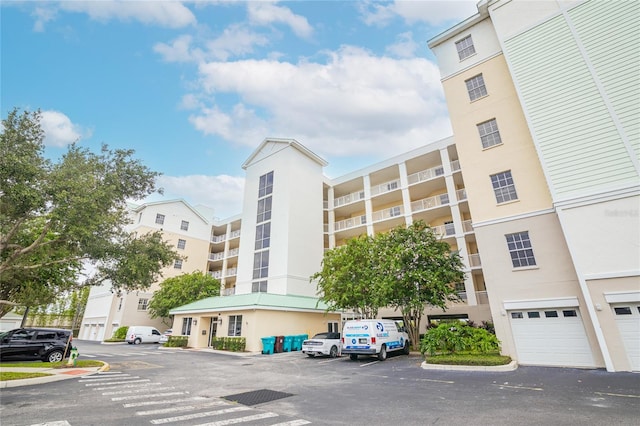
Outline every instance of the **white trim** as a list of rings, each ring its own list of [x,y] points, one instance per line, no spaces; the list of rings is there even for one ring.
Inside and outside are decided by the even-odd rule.
[[[640,302],[640,291],[623,291],[619,292],[604,292],[605,300],[610,304],[617,303]]]
[[[512,216],[504,217],[498,219],[494,219],[480,222],[472,222],[472,226],[475,228],[494,225],[519,220],[540,216],[551,214],[555,213],[556,211],[553,207],[548,209],[540,210]]]
[[[533,299],[525,300],[503,301],[503,306],[505,310],[520,310],[533,309],[550,308],[573,307],[579,307],[579,303],[577,297],[573,296],[573,297],[556,298],[546,299]]]
[[[636,277],[640,276],[640,270],[630,270],[626,271],[618,271],[606,272],[590,274],[585,274],[584,279],[588,281],[591,280],[609,279],[618,278],[623,278]]]
[[[474,68],[499,56],[504,56],[502,51],[499,51],[491,55],[460,70],[458,70],[451,74],[447,76],[441,78],[441,83],[456,77]],[[472,103],[490,96],[488,92],[487,94],[477,98],[468,102]],[[483,72],[479,72],[479,73],[475,75],[483,74]]]
[[[309,309],[301,308],[279,307],[248,305],[244,306],[216,308],[204,308],[192,310],[178,311],[171,311],[170,314],[173,315],[194,314],[231,312],[257,310],[276,311],[295,312],[318,313],[325,313],[325,309]],[[340,312],[334,312],[338,314]]]

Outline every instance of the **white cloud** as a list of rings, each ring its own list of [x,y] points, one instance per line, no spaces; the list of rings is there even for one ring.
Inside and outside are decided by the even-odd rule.
[[[404,0],[400,0],[389,4],[383,4],[371,1],[361,2],[358,5],[362,20],[368,25],[377,25],[382,26],[386,25],[396,16],[403,18],[407,23],[424,22],[433,25],[437,25],[451,21],[461,21],[477,13],[477,0],[424,0],[418,1]]]
[[[152,47],[154,51],[162,56],[165,61],[170,62],[189,62],[194,61],[196,62],[203,59],[204,55],[200,49],[197,48],[191,49],[192,36],[188,35],[181,35],[172,41],[171,44],[157,43]]]
[[[211,58],[218,60],[226,60],[232,56],[239,56],[253,53],[254,46],[265,46],[269,44],[269,39],[265,36],[252,31],[240,24],[228,26],[221,35],[215,39],[207,42],[207,47]]]
[[[282,6],[278,6],[270,2],[264,1],[252,1],[247,3],[247,8],[250,21],[255,24],[264,25],[268,25],[272,23],[282,23],[288,25],[294,33],[300,37],[307,38],[313,34],[313,29],[305,17],[295,14],[288,8]]]
[[[417,50],[419,49],[420,45],[413,40],[412,32],[405,32],[397,36],[398,41],[396,43],[386,47],[386,51],[390,54],[396,57],[403,58],[409,58],[414,57]]]
[[[36,20],[34,24],[33,30],[37,32],[43,32],[46,23],[56,18],[56,10],[51,8],[43,7],[36,7],[32,13]]]
[[[155,195],[143,201],[146,202],[182,198],[193,205],[201,204],[214,209],[214,214],[217,218],[221,219],[241,213],[242,208],[244,185],[244,178],[225,175],[212,176],[200,175],[190,175],[188,176],[160,176],[157,180],[157,185],[165,190],[163,196]]]
[[[79,125],[73,124],[69,118],[63,113],[56,111],[49,110],[41,112],[41,119],[40,123],[45,135],[44,143],[46,146],[63,147],[77,141],[84,136],[90,136],[90,132],[84,131]]]
[[[103,22],[112,20],[129,21],[137,21],[145,24],[171,28],[179,28],[196,24],[195,15],[179,1],[143,1],[121,0],[111,0],[109,1],[61,1],[56,6],[61,10],[80,13],[86,13],[91,19]]]
[[[336,52],[329,52],[327,63],[300,62],[296,64],[267,60],[248,60],[232,62],[210,62],[200,66],[202,90],[208,95],[230,93],[239,97],[240,103],[226,109],[220,104],[207,107],[191,117],[196,128],[207,134],[216,134],[234,143],[253,147],[267,136],[296,138],[321,156],[377,155],[384,158],[450,135],[451,131],[437,66],[423,58],[399,59],[375,56],[364,50],[353,47],[344,47]]]

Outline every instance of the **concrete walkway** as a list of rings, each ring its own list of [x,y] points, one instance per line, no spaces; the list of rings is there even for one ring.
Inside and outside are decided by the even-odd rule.
[[[90,375],[100,371],[109,371],[109,364],[105,364],[101,367],[74,367],[52,368],[48,367],[44,368],[18,367],[3,367],[0,363],[0,372],[19,372],[44,373],[49,375],[47,376],[38,377],[25,379],[9,380],[0,381],[0,389],[5,388],[47,383],[55,381]]]

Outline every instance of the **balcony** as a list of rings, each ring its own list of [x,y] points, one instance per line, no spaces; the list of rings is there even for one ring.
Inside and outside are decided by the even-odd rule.
[[[477,253],[473,253],[475,254],[469,254],[469,265],[472,269],[473,268],[481,267],[481,262],[480,255]]]
[[[363,216],[359,216],[336,222],[335,221],[334,228],[334,232],[336,232],[352,228],[366,224],[366,215],[361,215]]]
[[[364,200],[365,196],[364,190],[354,192],[334,199],[334,208],[335,208],[355,202],[362,200]]]
[[[467,199],[466,189],[464,188],[463,188],[456,191],[456,196],[458,201],[463,201]]]
[[[237,268],[228,268],[225,273],[225,277],[237,276]]]
[[[213,235],[211,238],[211,242],[216,243],[220,243],[225,241],[229,239],[239,238],[240,236],[241,230],[237,230],[230,233],[231,234]]]
[[[447,193],[431,197],[430,197],[412,202],[411,205],[412,212],[416,212],[426,210],[437,207],[449,204],[449,198]]]
[[[210,271],[208,272],[210,276],[217,279],[221,279],[222,277],[222,272],[221,270],[217,270],[215,271]]]
[[[444,170],[443,166],[438,166],[433,168],[432,168],[412,174],[408,176],[408,181],[409,185],[410,185],[422,182],[444,175]]]
[[[400,179],[395,180],[386,182],[382,184],[371,187],[371,195],[374,196],[394,191],[400,188]]]
[[[476,300],[478,305],[485,305],[489,304],[487,292],[485,291],[477,291],[476,293],[475,291]],[[467,292],[459,292],[458,295],[466,304],[467,301]]]
[[[373,222],[377,222],[383,220],[395,217],[402,216],[404,212],[403,206],[399,205],[400,206],[395,206],[390,208],[386,208],[382,210],[374,211],[372,217]]]
[[[228,258],[238,256],[239,250],[238,248],[234,248],[236,249],[229,250],[225,257],[225,252],[221,252],[211,253],[209,255],[209,260],[212,261],[216,261],[221,260],[225,258]]]
[[[221,290],[221,294],[222,296],[226,296],[235,295],[235,287],[230,287],[232,288],[225,288]]]
[[[444,224],[446,225],[441,225],[432,227],[432,228],[436,234],[437,235],[442,238],[453,236],[455,235],[455,228],[453,224]]]
[[[463,231],[466,233],[469,233],[474,232],[473,226],[471,220],[466,220],[462,222],[463,227]]]
[[[452,172],[458,171],[461,169],[460,165],[459,160],[455,160],[450,163],[451,170],[454,171]]]

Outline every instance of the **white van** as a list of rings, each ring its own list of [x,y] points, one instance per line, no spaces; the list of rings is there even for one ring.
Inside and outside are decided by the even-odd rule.
[[[409,354],[410,348],[410,341],[406,332],[393,320],[375,319],[363,319],[359,320],[351,320],[346,322],[343,329],[342,340],[342,354],[349,354],[351,360],[356,360],[359,355],[376,355],[380,361],[384,361],[387,357],[387,353],[393,351],[401,351],[405,354]]]
[[[126,342],[130,344],[151,343],[159,343],[161,336],[161,334],[156,328],[148,326],[130,326],[127,331],[126,338]]]

